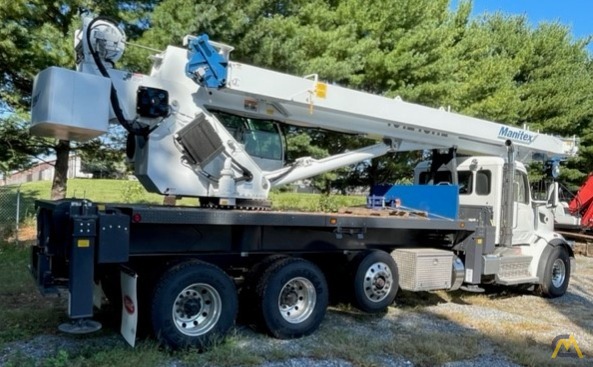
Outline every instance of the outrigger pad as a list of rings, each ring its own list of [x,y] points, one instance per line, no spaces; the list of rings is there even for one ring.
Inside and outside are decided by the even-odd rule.
[[[90,319],[77,319],[70,322],[60,324],[58,328],[61,331],[70,334],[86,334],[94,332],[99,331],[102,327],[101,323]]]
[[[210,123],[206,119],[203,113],[193,121],[178,132],[176,139],[183,148],[184,155],[194,164],[198,164],[203,167],[224,149],[221,140]]]

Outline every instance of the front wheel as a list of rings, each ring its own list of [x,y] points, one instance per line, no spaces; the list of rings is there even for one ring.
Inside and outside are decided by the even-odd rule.
[[[192,261],[177,265],[166,272],[157,285],[153,297],[151,315],[154,332],[161,343],[173,349],[189,347],[206,348],[215,341],[222,338],[235,322],[238,306],[237,292],[233,281],[220,269],[214,265],[198,261]]]
[[[270,334],[280,339],[296,338],[310,334],[318,328],[325,315],[328,302],[328,287],[324,276],[320,269],[312,263],[303,259],[295,258],[286,258],[278,261],[273,264],[264,272],[257,286],[256,293],[261,306],[260,317],[265,327]]]
[[[567,289],[569,282],[571,270],[570,265],[570,258],[566,249],[562,246],[553,247],[546,260],[543,278],[539,288],[540,293],[545,297],[554,298],[564,295]]]

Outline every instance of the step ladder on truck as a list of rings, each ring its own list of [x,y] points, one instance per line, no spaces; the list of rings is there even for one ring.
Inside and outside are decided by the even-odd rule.
[[[399,288],[417,291],[442,289],[478,291],[483,284],[534,286],[545,296],[556,297],[565,294],[574,265],[572,247],[554,231],[550,211],[532,200],[525,164],[535,155],[556,158],[576,153],[556,137],[324,83],[315,76],[298,77],[231,61],[232,47],[210,41],[205,35],[185,38],[185,48],[170,46],[152,57],[153,67],[148,76],[115,69],[125,47],[125,33],[111,20],[86,14],[75,38],[77,71],[53,67],[38,73],[33,88],[31,133],[79,142],[105,134],[109,123],[120,123],[129,133],[127,153],[133,163],[136,177],[148,191],[170,196],[198,198],[202,207],[103,203],[72,199],[37,202],[38,243],[32,249],[31,268],[42,294],[68,290],[70,322],[60,327],[67,332],[88,332],[101,327],[92,319],[95,306],[101,306],[92,289],[101,289],[111,303],[122,307],[122,334],[133,346],[139,317],[148,321],[160,343],[175,348],[187,346],[206,347],[226,333],[235,321],[238,309],[273,337],[292,338],[314,333],[324,316],[330,295],[344,297],[363,311],[380,312],[392,303]],[[269,189],[386,154],[412,150],[433,150],[432,158],[416,168],[415,186],[400,189],[397,199],[402,206],[425,206],[428,212],[437,200],[445,212],[431,216],[374,215],[370,212],[312,213],[257,210],[267,206]],[[282,123],[365,136],[376,141],[371,146],[321,159],[304,157],[286,165]],[[419,197],[439,198],[423,204]]]

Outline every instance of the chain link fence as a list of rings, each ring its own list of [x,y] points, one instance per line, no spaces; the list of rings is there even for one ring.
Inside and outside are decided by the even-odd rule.
[[[19,221],[23,218],[21,198],[20,186],[0,186],[0,239],[14,238],[18,242]]]

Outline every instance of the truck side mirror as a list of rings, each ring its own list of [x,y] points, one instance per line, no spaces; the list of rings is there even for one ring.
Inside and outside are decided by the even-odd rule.
[[[559,196],[558,189],[559,189],[557,181],[553,181],[548,187],[547,192],[547,205],[553,208],[557,206],[559,201],[558,194]]]

